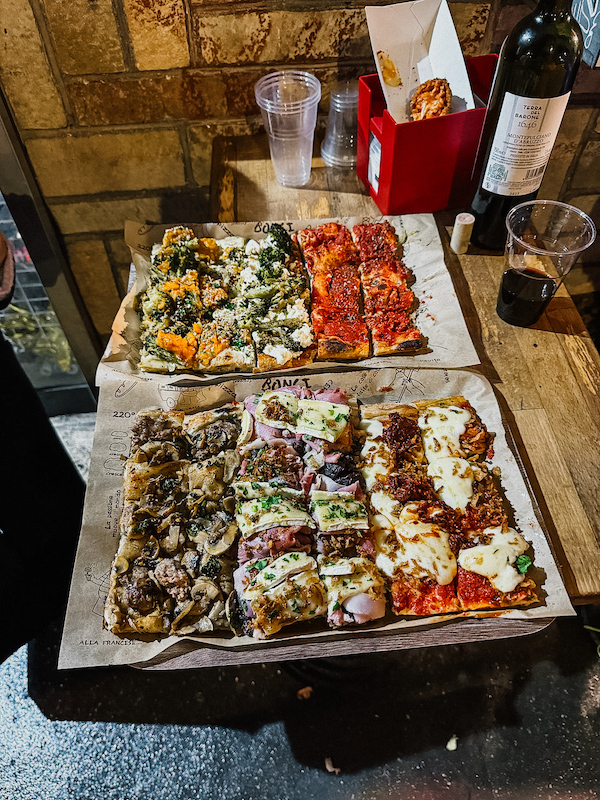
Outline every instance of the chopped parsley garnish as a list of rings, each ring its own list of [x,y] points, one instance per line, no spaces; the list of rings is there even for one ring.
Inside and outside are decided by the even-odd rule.
[[[260,502],[261,508],[268,509],[277,504],[281,501],[281,497],[276,495],[272,495],[262,499]]]

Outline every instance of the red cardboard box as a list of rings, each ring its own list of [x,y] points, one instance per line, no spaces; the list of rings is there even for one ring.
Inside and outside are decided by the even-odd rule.
[[[486,110],[486,106],[458,112],[436,118],[396,123],[387,110],[378,75],[374,74],[361,77],[359,83],[358,127],[357,136],[357,174],[369,191],[382,214],[427,213],[449,208],[461,208],[469,205],[477,187],[478,175],[472,174]],[[465,59],[473,93],[487,105],[498,56],[493,54]]]

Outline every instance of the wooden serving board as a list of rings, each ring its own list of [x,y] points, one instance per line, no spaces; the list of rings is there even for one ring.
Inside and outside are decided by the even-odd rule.
[[[363,637],[356,633],[349,639],[332,640],[295,643],[289,641],[271,642],[266,646],[255,645],[233,650],[197,646],[188,642],[177,644],[153,658],[130,666],[145,670],[169,670],[272,662],[331,657],[353,654],[358,655],[452,644],[492,640],[528,635],[542,631],[552,623],[553,619],[535,620],[463,619],[449,621],[432,627],[390,634],[379,634],[369,630]]]

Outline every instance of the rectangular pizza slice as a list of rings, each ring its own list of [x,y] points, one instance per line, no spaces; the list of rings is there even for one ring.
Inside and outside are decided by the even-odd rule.
[[[366,316],[371,316],[379,312],[394,311],[412,312],[418,305],[413,292],[408,288],[404,279],[400,278],[394,263],[384,262],[377,269],[371,268],[368,272],[365,266],[361,264],[360,270],[365,312]]]
[[[442,508],[428,501],[417,501],[403,505],[393,501],[383,492],[376,492],[371,498],[374,513],[373,518],[377,551],[376,564],[386,577],[392,600],[393,612],[399,615],[423,615],[451,613],[460,610],[455,585],[457,565],[449,531],[436,522],[436,512]]]
[[[413,312],[418,306],[414,294],[408,287],[408,282],[412,282],[413,276],[400,258],[400,249],[395,231],[389,222],[355,225],[352,232],[360,253],[360,271],[366,317],[373,342],[373,355],[387,355],[397,352],[415,352],[423,347],[424,339],[413,318]]]
[[[292,552],[273,558],[263,558],[248,562],[238,567],[234,575],[234,581],[237,591],[242,630],[249,635],[261,639],[273,635],[286,626],[303,621],[309,621],[324,615],[327,610],[327,600],[325,587],[319,577],[316,560],[303,552]]]
[[[362,311],[358,251],[347,228],[337,223],[327,223],[315,228],[298,231],[297,238],[308,270],[311,276],[311,297],[312,307],[311,316],[318,344],[317,360],[339,359],[343,360],[358,359],[368,357],[370,350],[368,330]]]
[[[530,547],[524,538],[515,530],[504,524],[493,527],[487,527],[476,536],[471,535],[468,545],[458,552],[457,592],[461,610],[475,610],[487,608],[505,608],[515,606],[530,605],[538,601],[535,582],[526,574],[532,559],[526,554]]]
[[[403,266],[403,276],[406,281],[411,277],[411,273],[402,263],[402,247],[395,229],[388,220],[378,223],[356,224],[352,229],[352,236],[359,250],[361,261],[366,262],[375,257],[391,261],[396,261]]]
[[[398,353],[414,353],[423,348],[424,341],[422,335],[413,323],[409,312],[396,310],[385,311],[381,310],[374,314],[366,317],[367,323],[373,343],[373,353],[377,356],[383,356]]]
[[[105,607],[104,624],[112,633],[188,635],[229,628],[225,605],[233,590],[233,552],[238,535],[234,515],[233,490],[229,487],[240,459],[235,449],[240,425],[241,409],[236,403],[188,416],[176,411],[149,410],[139,413],[132,429],[131,454],[125,464],[123,481],[124,505],[120,520],[120,542],[111,570],[109,590]]]
[[[238,326],[250,331],[256,352],[256,372],[294,368],[310,363],[316,354],[315,336],[310,323],[308,280],[302,264],[298,247],[281,225],[272,225],[266,239],[256,242],[249,242],[246,248],[246,261],[236,286],[236,296],[233,301]]]
[[[367,558],[358,556],[352,557],[321,555],[318,559],[319,575],[326,589],[327,603],[327,620],[330,626],[336,628],[353,624],[359,625],[383,618],[386,612],[386,592],[385,581],[381,573],[373,562]]]

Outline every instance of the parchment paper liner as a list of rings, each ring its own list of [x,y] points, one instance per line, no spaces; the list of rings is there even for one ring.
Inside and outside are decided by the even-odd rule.
[[[136,411],[148,407],[177,408],[189,413],[244,397],[253,392],[276,388],[287,383],[305,385],[314,388],[340,386],[364,402],[403,401],[463,394],[473,405],[490,431],[495,432],[493,464],[500,467],[505,495],[514,512],[515,523],[534,549],[535,579],[543,594],[543,604],[534,608],[504,612],[498,619],[540,619],[574,614],[545,535],[537,519],[523,475],[507,443],[502,416],[491,385],[479,374],[462,370],[394,369],[360,370],[327,375],[272,376],[251,380],[228,381],[214,386],[185,386],[132,379],[102,382],[82,530],[75,563],[59,659],[59,668],[138,663],[152,658],[182,638],[172,637],[156,642],[144,642],[118,638],[102,629],[102,613],[111,563],[117,548],[117,525],[121,507],[122,457],[129,453],[129,432]],[[293,625],[275,638],[280,647],[283,639],[297,645],[299,641],[330,640],[335,637],[357,640],[417,628],[430,628],[441,621],[447,624],[448,616],[422,619],[395,619],[384,626],[343,630],[293,635]],[[207,646],[213,651],[239,649],[239,663],[244,663],[244,650],[250,647],[269,647],[270,643],[256,642],[246,637],[223,639],[213,635],[192,640],[200,647]],[[489,616],[478,612],[459,616]],[[459,618],[450,624],[461,625]],[[488,615],[499,616],[496,610]]]

